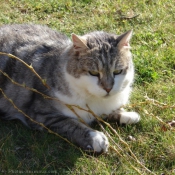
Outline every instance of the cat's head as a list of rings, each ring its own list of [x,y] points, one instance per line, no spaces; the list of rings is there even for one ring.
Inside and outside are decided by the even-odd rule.
[[[129,31],[121,35],[117,35],[111,34],[104,32],[97,32],[99,31],[87,34],[83,36],[78,36],[72,33],[72,40],[73,44],[71,52],[71,58],[68,63],[67,67],[67,71],[72,77],[73,84],[78,88],[91,95],[99,97],[105,97],[113,95],[121,91],[131,84],[133,80],[133,76],[134,72],[133,68],[132,57],[130,50],[130,46],[129,42],[132,35],[132,31]]]

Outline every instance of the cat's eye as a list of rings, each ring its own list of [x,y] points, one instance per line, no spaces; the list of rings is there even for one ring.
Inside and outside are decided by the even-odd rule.
[[[122,70],[116,70],[112,73],[115,75],[121,74],[122,72]]]
[[[89,74],[93,76],[99,76],[100,75],[99,72],[95,71],[89,71]]]

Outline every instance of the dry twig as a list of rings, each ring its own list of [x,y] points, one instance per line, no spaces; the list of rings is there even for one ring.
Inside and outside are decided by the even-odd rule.
[[[146,100],[146,101],[151,102],[151,104],[155,105],[156,106],[163,109],[167,108],[171,109],[169,108],[175,108],[175,103],[174,105],[170,105],[163,103],[160,102],[154,99],[149,98],[147,95],[145,96],[144,96]]]
[[[135,18],[139,16],[141,14],[135,14],[137,15],[129,16],[121,16],[121,19],[129,20]]]

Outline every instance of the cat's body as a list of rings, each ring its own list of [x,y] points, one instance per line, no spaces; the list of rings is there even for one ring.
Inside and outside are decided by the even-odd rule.
[[[87,110],[87,104],[96,115],[100,116],[104,113],[110,120],[117,120],[121,123],[135,123],[139,121],[139,115],[134,112],[125,112],[119,109],[127,103],[131,89],[131,85],[134,77],[134,70],[131,55],[129,48],[129,43],[132,33],[131,31],[119,36],[102,32],[95,32],[79,37],[73,34],[72,41],[64,35],[48,28],[44,26],[36,25],[8,25],[0,28],[0,52],[10,53],[18,57],[33,67],[38,74],[44,79],[46,79],[47,84],[50,88],[45,87],[34,73],[20,62],[7,56],[0,55],[0,70],[6,73],[17,83],[24,84],[28,87],[33,88],[51,97],[56,98],[61,101],[45,99],[39,94],[13,84],[9,79],[0,72],[0,87],[2,90],[0,93],[0,118],[7,119],[20,119],[24,124],[37,129],[43,129],[38,125],[33,123],[14,108],[12,104],[3,96],[2,91],[11,99],[16,106],[33,119],[72,141],[84,149],[91,149],[97,152],[107,151],[108,145],[108,141],[105,135],[101,132],[96,131],[83,124],[75,114],[64,104],[77,105]],[[75,111],[85,123],[90,124],[95,118],[89,113],[74,107]]]

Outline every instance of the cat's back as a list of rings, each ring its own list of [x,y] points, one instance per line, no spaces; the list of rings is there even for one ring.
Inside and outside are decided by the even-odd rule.
[[[46,26],[41,25],[27,24],[13,24],[11,25],[4,25],[0,27],[0,45],[1,51],[9,53],[14,53],[17,49],[21,48],[25,48],[28,50],[32,49],[30,48],[38,47],[42,45],[45,47],[51,47],[59,49],[63,49],[62,48],[67,46],[70,42],[69,38],[65,35],[55,30],[53,30]]]
[[[62,33],[59,32],[48,27],[43,25],[29,24],[14,24],[10,25],[6,25],[0,26],[0,36],[1,36],[0,40],[1,42],[4,38],[4,42],[10,40],[14,39],[16,41],[23,41],[25,40],[32,41],[34,40],[39,42],[47,41],[44,39],[47,39],[59,42],[65,43],[65,41],[69,41],[68,37]]]

